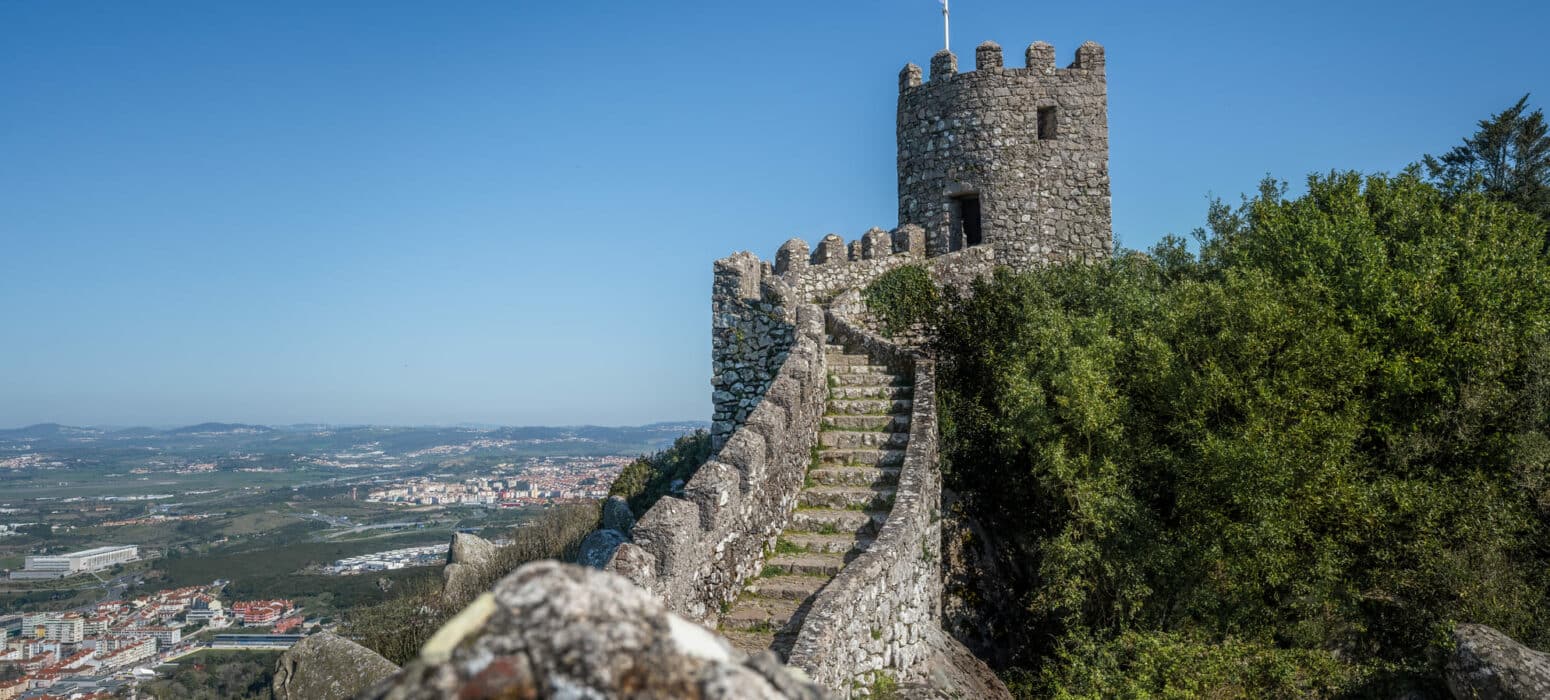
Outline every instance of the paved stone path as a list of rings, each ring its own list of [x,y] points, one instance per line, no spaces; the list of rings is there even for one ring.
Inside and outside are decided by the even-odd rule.
[[[846,564],[866,550],[888,516],[909,436],[912,388],[908,378],[894,374],[865,355],[847,353],[841,346],[827,345],[829,398],[820,429],[819,442],[790,527],[780,535],[775,553],[768,558],[760,576],[749,581],[740,597],[721,618],[720,632],[746,653],[771,648],[785,660],[814,597]]]

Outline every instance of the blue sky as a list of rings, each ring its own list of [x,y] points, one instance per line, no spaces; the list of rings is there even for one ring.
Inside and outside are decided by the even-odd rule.
[[[713,259],[746,248],[768,258],[783,240],[895,225],[894,116],[897,71],[908,61],[925,64],[940,44],[940,16],[934,0],[743,2],[162,2],[0,1],[0,427],[42,422],[162,425],[205,421],[370,423],[622,424],[709,416],[709,292]],[[954,44],[967,67],[975,43],[994,38],[1015,58],[1034,39],[1053,42],[1063,64],[1085,39],[1107,46],[1115,235],[1135,248],[1200,225],[1209,194],[1235,198],[1268,173],[1293,181],[1332,168],[1387,172],[1455,144],[1481,118],[1530,91],[1550,103],[1550,54],[1542,46],[1550,2],[1061,3],[959,0],[954,7]]]

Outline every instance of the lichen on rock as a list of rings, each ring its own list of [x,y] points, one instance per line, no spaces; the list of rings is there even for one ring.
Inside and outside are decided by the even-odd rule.
[[[449,633],[431,653],[408,664],[401,673],[361,696],[375,700],[422,700],[451,697],[699,698],[714,699],[814,699],[826,697],[823,690],[773,658],[749,657],[737,651],[716,634],[668,611],[661,602],[618,575],[546,560],[524,566],[498,583],[492,594],[493,608],[482,612],[475,621]]]
[[[278,700],[346,700],[397,672],[398,667],[366,647],[330,633],[322,633],[307,638],[287,650],[278,661],[273,684],[275,696]]]

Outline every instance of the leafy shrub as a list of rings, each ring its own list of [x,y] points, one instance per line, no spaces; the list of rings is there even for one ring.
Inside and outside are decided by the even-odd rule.
[[[686,483],[710,456],[710,434],[703,429],[677,438],[670,448],[648,456],[641,456],[625,467],[610,488],[609,496],[621,496],[627,500],[635,516],[640,517],[659,499],[670,492],[674,482]]]
[[[1540,255],[1541,225],[1534,218],[1477,194],[1450,197],[1410,173],[1394,177],[1341,174],[1310,178],[1308,194],[1290,201],[1273,182],[1238,209],[1214,205],[1197,253],[1172,237],[1147,254],[1125,254],[1103,264],[1058,266],[981,282],[967,299],[949,293],[940,325],[942,427],[948,484],[964,493],[999,541],[1013,586],[1026,604],[1005,627],[1023,673],[1012,673],[1024,694],[1059,697],[1295,697],[1361,692],[1380,675],[1435,674],[1430,662],[1454,620],[1491,624],[1531,645],[1550,644],[1550,630],[1538,623],[1550,603],[1550,554],[1544,549],[1550,486],[1550,267]]]
[[[882,325],[884,335],[891,337],[907,331],[917,324],[930,324],[941,299],[940,292],[924,268],[917,265],[905,265],[888,271],[863,289],[863,296],[868,308],[877,316]]]

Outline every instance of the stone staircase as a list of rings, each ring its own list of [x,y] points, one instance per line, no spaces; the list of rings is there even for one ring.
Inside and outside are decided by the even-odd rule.
[[[907,377],[894,374],[865,355],[849,353],[831,341],[827,349],[829,396],[813,458],[790,526],[780,536],[760,575],[748,581],[738,599],[720,618],[720,633],[748,654],[771,648],[785,661],[814,597],[846,564],[866,550],[889,515],[909,435],[913,388]]]

